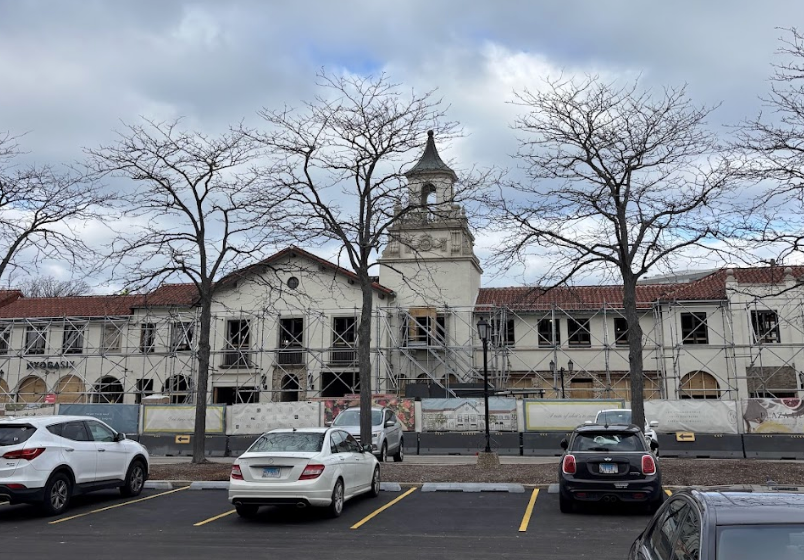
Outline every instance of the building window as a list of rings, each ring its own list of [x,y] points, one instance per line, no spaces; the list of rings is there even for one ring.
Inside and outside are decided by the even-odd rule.
[[[194,331],[194,323],[190,322],[174,322],[171,326],[171,349],[173,352],[180,351],[189,351],[192,347]]]
[[[10,346],[10,341],[12,329],[12,325],[8,324],[9,325],[0,325],[0,355],[8,354]]]
[[[333,349],[330,360],[333,364],[338,363],[353,364],[356,359],[355,347],[357,323],[356,319],[353,315],[352,317],[333,317]]]
[[[615,345],[620,346],[628,346],[628,328],[627,319],[620,317],[614,318],[614,323]]]
[[[143,398],[153,394],[154,392],[153,387],[154,383],[153,379],[146,379],[142,378],[136,380],[136,387],[135,404],[141,404]]]
[[[62,354],[79,354],[83,352],[84,338],[84,326],[65,325],[63,333]]]
[[[153,352],[155,348],[155,334],[156,326],[152,323],[141,323],[140,342],[139,348],[142,353],[146,353]]]
[[[754,344],[764,344],[781,343],[778,316],[775,311],[765,310],[751,310],[751,324]]]
[[[568,318],[568,344],[572,347],[591,347],[590,323],[589,319],[578,319]]]
[[[302,351],[304,336],[304,319],[300,318],[280,319],[280,333],[278,361],[280,365],[299,365],[303,364],[304,355]]]
[[[47,328],[45,325],[28,325],[26,329],[25,354],[41,355],[45,353],[46,344]]]
[[[230,320],[227,322],[226,345],[224,352],[224,359],[222,367],[235,368],[247,368],[251,367],[250,351],[250,324],[248,320]]]
[[[707,317],[705,312],[693,312],[689,313],[681,313],[681,331],[683,344],[708,344],[708,336]]]
[[[681,380],[679,395],[681,399],[720,399],[720,394],[719,385],[717,379],[709,373],[701,371],[697,371],[684,376]]]
[[[553,347],[560,344],[560,320],[542,319],[538,321],[537,331],[538,329],[538,347]]]
[[[495,346],[502,347],[515,347],[515,334],[514,319],[508,319],[503,329],[500,320],[492,319],[491,323],[492,327],[492,342]]]
[[[411,309],[404,319],[403,324],[403,338],[408,346],[443,346],[446,341],[446,321],[444,316],[436,313],[435,309],[429,308],[419,308],[417,309]]]
[[[121,340],[122,326],[115,324],[106,324],[103,326],[101,346],[102,351],[107,352],[120,352],[121,346]]]

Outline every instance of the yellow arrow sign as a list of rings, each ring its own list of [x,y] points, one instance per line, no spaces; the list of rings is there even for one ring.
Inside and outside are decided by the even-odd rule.
[[[691,432],[677,432],[676,437],[677,441],[682,442],[695,442],[695,434]]]
[[[176,435],[175,438],[175,443],[178,444],[189,444],[191,440],[191,436],[189,435]]]

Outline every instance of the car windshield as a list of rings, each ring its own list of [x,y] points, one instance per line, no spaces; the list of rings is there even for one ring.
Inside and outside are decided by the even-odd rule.
[[[571,451],[599,451],[603,452],[618,451],[638,451],[636,452],[646,451],[645,445],[642,439],[636,433],[610,433],[580,433],[574,438]]]
[[[720,527],[718,531],[717,544],[717,560],[800,560],[804,559],[804,525],[798,524],[788,525],[745,525]]]
[[[599,412],[596,421],[597,424],[631,424],[631,410],[609,410]]]
[[[248,452],[319,452],[322,450],[325,433],[285,432],[277,432],[264,434],[249,448]]]
[[[345,426],[359,426],[360,413],[358,409],[349,409],[340,413],[334,420],[333,425],[342,427]],[[378,410],[371,410],[371,424],[375,426],[381,425],[382,421],[382,411]]]
[[[28,424],[17,424],[15,425],[4,425],[0,426],[0,446],[9,446],[23,443],[29,439],[37,429]]]

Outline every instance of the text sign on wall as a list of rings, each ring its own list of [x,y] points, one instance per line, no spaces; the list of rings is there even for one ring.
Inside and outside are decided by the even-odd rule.
[[[104,422],[110,426],[116,431],[129,434],[134,434],[138,433],[139,427],[139,405],[113,404],[61,404],[59,408],[59,415],[91,416]]]
[[[143,409],[143,433],[160,433],[193,432],[195,421],[195,406],[171,405],[145,405]],[[224,406],[208,405],[206,412],[206,433],[224,433],[225,429],[224,422]]]
[[[536,399],[527,399],[525,403],[525,431],[570,431],[588,421],[594,421],[598,411],[608,409],[617,409],[624,408],[624,400],[574,400],[564,399],[558,400]]]

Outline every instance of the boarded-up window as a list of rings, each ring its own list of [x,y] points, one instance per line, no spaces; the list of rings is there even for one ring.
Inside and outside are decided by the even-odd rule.
[[[795,369],[790,366],[781,366],[767,367],[750,367],[746,368],[746,374],[748,390],[750,398],[796,398],[798,389]]]
[[[717,379],[709,373],[701,371],[697,371],[688,374],[681,378],[679,397],[683,399],[720,399],[720,391]]]

